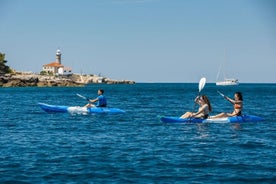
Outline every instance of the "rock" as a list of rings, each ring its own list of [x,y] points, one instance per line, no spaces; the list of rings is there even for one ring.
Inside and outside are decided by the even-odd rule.
[[[0,76],[0,86],[5,87],[19,87],[36,86],[41,87],[64,86],[84,86],[81,84],[79,84],[74,81],[70,79],[66,79],[54,76],[46,76],[35,74],[24,74],[20,73],[22,74],[8,75]]]
[[[33,86],[42,87],[63,86],[83,86],[90,83],[95,83],[116,84],[135,84],[135,82],[134,81],[126,80],[116,80],[99,76],[93,75],[84,75],[76,74],[60,76],[52,76],[29,73],[19,72],[21,73],[10,74],[0,75],[0,87],[22,87]]]
[[[70,78],[74,80],[79,83],[86,84],[92,83],[96,83],[113,84],[135,84],[135,82],[134,81],[126,80],[116,80],[100,76],[94,75],[85,75],[77,74],[73,74]]]

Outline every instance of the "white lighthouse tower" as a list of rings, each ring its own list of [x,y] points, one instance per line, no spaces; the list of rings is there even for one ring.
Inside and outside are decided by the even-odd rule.
[[[61,51],[58,49],[56,52],[56,62],[60,64],[61,64]]]

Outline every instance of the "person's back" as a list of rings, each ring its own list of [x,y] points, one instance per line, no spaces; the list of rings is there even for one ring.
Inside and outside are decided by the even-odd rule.
[[[203,110],[201,114],[200,113],[200,117],[205,119],[208,118],[210,110],[209,112],[209,105],[207,103],[205,104],[200,108]]]
[[[204,119],[208,118],[209,114],[210,110],[209,112],[209,108],[208,104],[205,104],[201,106],[198,111],[202,112],[196,116],[199,118],[204,118]]]
[[[102,95],[100,95],[99,97],[98,95],[98,100],[96,106],[97,107],[106,107],[107,106],[107,102],[106,98]]]

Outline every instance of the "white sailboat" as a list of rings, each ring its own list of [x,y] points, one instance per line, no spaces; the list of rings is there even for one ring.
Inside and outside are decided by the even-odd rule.
[[[216,84],[218,86],[225,86],[238,85],[239,84],[238,79],[232,79],[226,78],[222,81],[217,81]]]
[[[238,85],[239,83],[238,79],[232,78],[227,78],[225,74],[225,61],[223,66],[221,65],[218,72],[216,80],[216,85],[219,86],[227,86]],[[218,81],[221,71],[222,68],[223,70],[223,74],[224,80],[219,81],[219,79]]]

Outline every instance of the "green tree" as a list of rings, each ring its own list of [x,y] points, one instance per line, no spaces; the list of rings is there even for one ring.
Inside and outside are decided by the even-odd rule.
[[[11,73],[12,71],[9,66],[6,65],[7,61],[6,59],[5,61],[5,54],[0,52],[0,74],[2,74]]]

